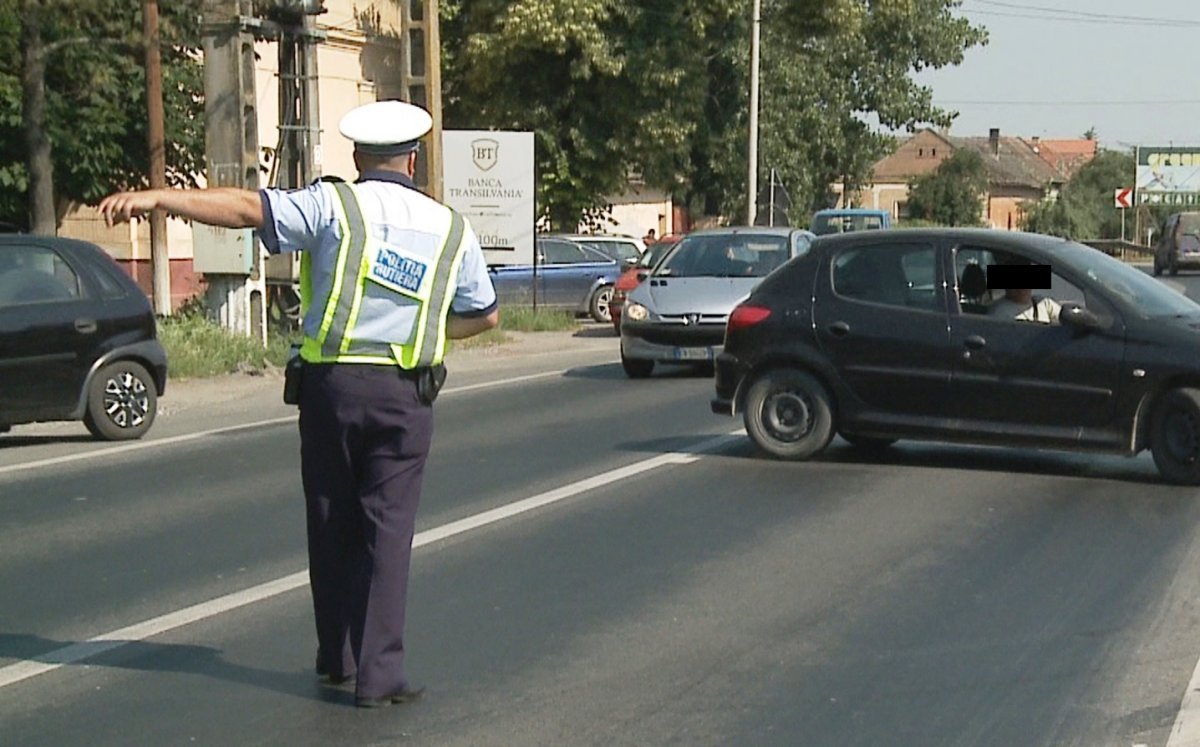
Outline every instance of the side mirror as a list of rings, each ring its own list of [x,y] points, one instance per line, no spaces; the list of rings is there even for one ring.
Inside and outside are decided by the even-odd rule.
[[[640,270],[636,272],[636,276],[639,282],[644,281],[650,274],[648,270]]]
[[[1061,324],[1069,327],[1078,332],[1087,332],[1102,329],[1104,325],[1095,313],[1076,303],[1064,303],[1061,307],[1059,318]]]

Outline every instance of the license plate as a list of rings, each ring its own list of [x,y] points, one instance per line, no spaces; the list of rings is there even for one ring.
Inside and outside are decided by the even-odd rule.
[[[676,347],[674,352],[676,360],[712,360],[713,356],[713,349],[710,347]]]

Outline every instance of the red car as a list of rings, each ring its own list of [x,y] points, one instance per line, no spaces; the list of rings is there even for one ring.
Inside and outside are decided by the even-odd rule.
[[[634,289],[683,236],[683,234],[668,234],[655,243],[648,245],[637,264],[623,272],[614,284],[612,296],[609,302],[610,314],[614,329],[619,337],[622,309],[628,292]]]

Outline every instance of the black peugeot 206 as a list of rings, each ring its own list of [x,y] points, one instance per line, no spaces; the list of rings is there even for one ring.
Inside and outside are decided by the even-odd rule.
[[[906,229],[821,237],[806,252],[774,271],[730,314],[722,353],[717,358],[713,412],[743,416],[746,430],[759,447],[778,458],[805,459],[823,450],[835,433],[861,448],[884,448],[900,438],[1039,448],[1102,451],[1133,456],[1148,448],[1161,474],[1171,482],[1200,485],[1200,305],[1135,268],[1081,243],[1041,235],[979,229]],[[1049,278],[1042,288],[1025,289],[1026,305],[1051,312],[1014,314],[1015,303],[988,276],[1014,277],[1015,268],[1030,268],[1032,276]]]

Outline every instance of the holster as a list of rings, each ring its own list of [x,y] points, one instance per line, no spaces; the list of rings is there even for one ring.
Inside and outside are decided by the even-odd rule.
[[[304,362],[300,356],[298,347],[294,345],[284,371],[284,377],[283,400],[285,404],[294,405],[300,404]]]
[[[416,380],[418,397],[423,404],[432,405],[445,382],[447,375],[447,368],[442,364],[437,364],[420,370]]]

